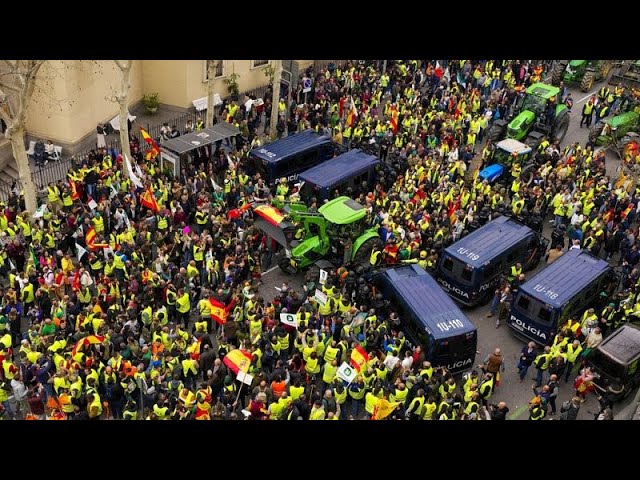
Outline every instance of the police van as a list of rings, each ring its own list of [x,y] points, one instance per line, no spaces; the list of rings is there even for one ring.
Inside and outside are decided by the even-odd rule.
[[[512,219],[502,216],[495,219],[461,239],[445,249],[439,259],[436,272],[437,280],[445,291],[453,298],[464,305],[472,306],[486,302],[493,296],[495,288],[499,282],[501,275],[509,273],[512,266],[521,263],[524,271],[534,269],[547,249],[548,240],[529,228]]]
[[[314,196],[319,202],[333,198],[333,194],[337,189],[339,195],[347,195],[348,189],[352,190],[349,196],[360,193],[365,189],[371,189],[376,177],[376,168],[380,162],[378,157],[368,154],[358,149],[353,149],[326,162],[322,163],[303,172],[299,175],[299,179],[304,182],[300,194],[302,200],[306,201]]]
[[[426,356],[433,366],[442,366],[454,374],[470,369],[474,364],[477,345],[477,329],[448,295],[444,293],[435,281],[421,266],[414,264],[384,271],[374,276],[374,282],[391,306],[398,314],[407,340],[414,346],[420,345]]]
[[[605,261],[594,256],[587,251],[575,249],[568,251],[547,267],[522,285],[512,302],[508,323],[517,335],[544,345],[551,342],[559,326],[563,325],[570,318],[578,321],[583,311],[590,307],[599,308],[603,302],[599,302],[601,291],[611,296],[618,283],[618,277],[614,269]]]
[[[286,178],[289,183],[297,180],[300,173],[318,164],[334,157],[338,146],[327,136],[319,134],[313,130],[309,129],[252,149],[249,153],[249,158],[247,164],[248,173],[252,175],[259,173],[266,183],[271,187],[280,182],[280,178]]]

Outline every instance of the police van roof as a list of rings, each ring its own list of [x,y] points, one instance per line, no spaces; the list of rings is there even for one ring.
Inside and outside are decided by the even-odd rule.
[[[483,226],[446,248],[445,251],[448,255],[461,261],[475,268],[477,268],[496,257],[531,234],[532,230],[528,227],[521,224],[516,221],[504,216],[500,216]],[[464,249],[466,253],[460,253],[459,249]]]
[[[561,307],[569,301],[587,285],[611,268],[608,262],[598,258],[586,251],[576,249],[568,251],[551,264],[522,285],[520,291],[555,308]],[[554,298],[548,293],[549,291],[558,295]]]
[[[378,157],[367,154],[358,149],[353,149],[326,162],[320,164],[300,174],[298,178],[321,188],[334,186],[351,177],[356,176],[366,171],[379,162]]]
[[[421,266],[415,264],[387,270],[381,275],[382,281],[395,290],[398,296],[403,299],[406,306],[414,312],[414,316],[426,327],[436,340],[476,331],[476,328],[449,296],[439,285]],[[461,328],[457,322],[450,321],[457,320],[462,324]],[[443,328],[438,327],[439,323],[444,325]]]
[[[331,141],[330,137],[321,135],[313,130],[309,129],[265,145],[252,149],[250,154],[263,160],[269,163],[276,163],[283,159],[311,148],[330,143]]]

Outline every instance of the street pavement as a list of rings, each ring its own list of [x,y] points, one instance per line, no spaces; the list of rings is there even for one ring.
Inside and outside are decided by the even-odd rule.
[[[506,401],[510,410],[508,419],[528,420],[528,403],[533,396],[532,387],[535,374],[535,366],[530,368],[526,379],[520,383],[516,366],[521,348],[525,343],[513,335],[510,328],[504,324],[496,329],[495,318],[485,318],[490,306],[486,305],[473,308],[462,308],[469,319],[478,328],[478,352],[476,356],[475,365],[481,364],[485,357],[497,347],[501,348],[505,361],[505,371],[501,378],[501,382],[491,398],[492,402]],[[582,107],[585,101],[602,86],[602,82],[595,83],[591,92],[585,94],[575,86],[568,87],[575,102],[571,112],[571,123],[561,147],[577,142],[584,146],[588,138],[588,129],[579,127]],[[286,275],[276,266],[278,257],[274,256],[272,267],[264,273],[259,291],[265,301],[269,301],[276,295],[283,282],[288,282],[289,286],[299,292],[303,292],[302,286],[304,274]],[[579,411],[578,419],[592,420],[600,408],[594,393],[589,395]],[[558,419],[560,407],[565,400],[571,399],[574,395],[573,381],[575,377],[571,377],[569,384],[560,383],[558,397],[556,401],[558,412],[555,417],[546,417],[550,419]],[[607,170],[610,176],[614,176],[620,160],[613,152],[606,151]],[[634,395],[630,395],[624,400],[614,406],[614,417],[632,403]],[[526,274],[528,279],[547,265],[543,259],[537,269]],[[550,239],[551,228],[549,222],[545,222],[543,234]],[[481,151],[482,147],[476,150]]]

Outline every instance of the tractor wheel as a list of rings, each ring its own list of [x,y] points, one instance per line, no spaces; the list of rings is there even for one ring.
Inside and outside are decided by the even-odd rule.
[[[604,60],[606,61],[602,61],[599,70],[597,78],[598,81],[602,80],[606,80],[612,67],[612,62],[609,60]]]
[[[555,65],[552,71],[552,77],[551,82],[553,86],[559,86],[561,81],[563,80],[565,69],[566,71],[566,64],[560,62]]]
[[[381,249],[382,245],[382,241],[379,237],[375,237],[367,240],[362,244],[356,253],[354,258],[355,264],[365,267],[369,265],[370,256],[373,249]]]
[[[520,177],[526,186],[532,186],[533,182],[537,168],[535,164],[532,163],[525,166],[521,172]]]
[[[595,73],[592,71],[587,71],[583,76],[583,77],[580,83],[580,90],[583,92],[589,92],[593,86],[595,78]]]
[[[564,111],[560,113],[559,117],[556,118],[552,134],[553,142],[562,142],[567,132],[569,125],[570,119],[568,111],[564,109]]]
[[[605,124],[604,122],[599,122],[590,128],[588,138],[591,143],[595,144],[598,137],[602,134]]]
[[[524,143],[530,147],[533,151],[534,152],[536,151],[541,141],[540,139],[532,136],[528,136],[525,140]]]
[[[506,126],[499,125],[494,123],[487,131],[487,139],[491,140],[494,145],[499,141],[504,138],[506,130]]]
[[[297,271],[297,269],[291,265],[289,257],[283,256],[285,257],[280,258],[278,265],[279,267],[284,273],[294,275]]]

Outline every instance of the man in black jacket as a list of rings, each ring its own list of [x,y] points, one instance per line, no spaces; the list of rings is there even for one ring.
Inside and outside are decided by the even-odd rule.
[[[509,412],[509,408],[505,402],[499,402],[497,405],[493,404],[490,406],[491,420],[506,420],[506,416]]]

